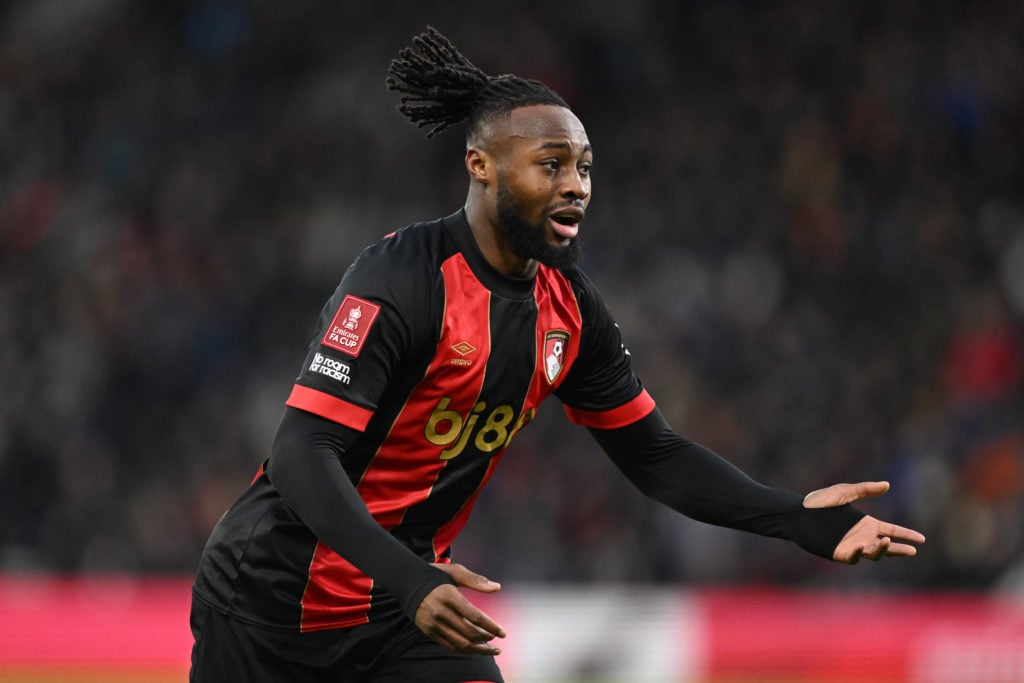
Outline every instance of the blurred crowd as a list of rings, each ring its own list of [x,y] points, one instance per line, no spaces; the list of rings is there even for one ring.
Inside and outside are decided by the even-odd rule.
[[[641,497],[552,401],[510,449],[455,550],[457,560],[502,582],[735,582],[1024,590],[1024,5],[1014,2],[718,2],[418,3],[386,9],[377,2],[201,0],[186,2],[19,0],[0,13],[0,571],[190,572],[215,521],[264,459],[320,307],[360,248],[402,225],[452,213],[467,189],[459,132],[427,140],[396,112],[383,75],[391,57],[430,22],[484,70],[540,78],[562,94],[582,119],[595,146],[594,197],[585,227],[585,266],[616,314],[640,375],[678,431],[718,451],[763,482],[803,493],[840,480],[889,479],[894,489],[862,509],[922,531],[930,538],[917,559],[848,569],[812,558],[791,545],[688,521]]]

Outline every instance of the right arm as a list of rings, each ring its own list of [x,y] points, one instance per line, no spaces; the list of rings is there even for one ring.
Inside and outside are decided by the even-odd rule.
[[[373,579],[398,600],[406,613],[412,616],[425,595],[449,579],[445,574],[427,564],[399,542],[373,519],[342,466],[340,456],[358,435],[358,431],[290,406],[285,413],[275,439],[267,470],[268,477],[285,502],[321,541]]]
[[[375,521],[342,466],[340,457],[358,435],[358,431],[304,411],[288,407],[276,435],[266,474],[284,501],[319,539],[367,575],[397,599],[404,610],[420,629],[449,649],[466,653],[497,654],[498,650],[482,641],[505,636],[501,627],[475,607],[456,589],[456,584],[485,591],[489,590],[486,580],[458,566],[439,566],[426,563],[399,542]]]

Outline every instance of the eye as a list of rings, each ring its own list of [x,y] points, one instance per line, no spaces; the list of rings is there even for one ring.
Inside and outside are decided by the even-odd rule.
[[[559,160],[555,159],[547,159],[540,162],[540,165],[550,171],[555,172],[559,170],[560,164]]]
[[[592,166],[592,162],[584,162],[578,165],[579,174],[587,178],[590,174]]]

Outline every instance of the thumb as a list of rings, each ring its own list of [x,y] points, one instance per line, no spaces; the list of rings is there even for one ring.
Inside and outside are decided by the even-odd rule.
[[[482,575],[474,572],[460,564],[447,564],[437,563],[433,565],[449,575],[456,583],[460,587],[466,588],[480,592],[489,593],[496,592],[501,589],[500,583],[493,581]]]
[[[821,508],[839,506],[859,500],[884,494],[890,487],[889,483],[884,481],[869,481],[853,484],[847,483],[835,484],[826,488],[813,491],[805,496],[803,504],[805,508]]]
[[[884,494],[889,490],[890,486],[889,482],[883,481],[868,481],[853,485],[853,489],[848,493],[850,503],[860,499],[878,496]]]

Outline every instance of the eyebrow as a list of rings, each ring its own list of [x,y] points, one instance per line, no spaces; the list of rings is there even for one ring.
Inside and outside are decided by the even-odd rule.
[[[571,145],[567,142],[549,141],[539,145],[536,149],[540,150],[553,149],[567,149],[571,150]],[[583,148],[584,153],[588,152],[592,153],[592,147],[590,143],[586,143]]]

